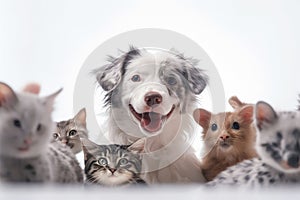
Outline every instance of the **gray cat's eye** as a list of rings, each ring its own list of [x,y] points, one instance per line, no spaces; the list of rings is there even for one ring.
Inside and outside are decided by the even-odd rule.
[[[100,165],[104,166],[108,164],[108,162],[106,158],[100,158],[98,162],[99,162]]]
[[[119,164],[122,165],[126,165],[128,162],[129,161],[125,158],[121,158],[119,161]]]
[[[211,126],[211,130],[214,131],[216,131],[218,128],[217,124],[213,123]]]
[[[77,131],[75,130],[71,130],[68,135],[71,136],[75,136],[77,133]]]

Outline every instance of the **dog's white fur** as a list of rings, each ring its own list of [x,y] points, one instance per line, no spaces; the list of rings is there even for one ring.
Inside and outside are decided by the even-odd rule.
[[[125,57],[113,61],[113,66],[107,66],[97,71],[98,81],[104,90],[111,92],[110,99],[109,134],[112,142],[122,144],[130,144],[141,138],[145,138],[143,147],[145,152],[143,163],[145,173],[144,178],[149,183],[200,182],[204,181],[201,170],[199,161],[194,154],[191,144],[194,136],[193,121],[191,114],[195,108],[195,93],[201,93],[206,84],[201,88],[200,92],[192,92],[197,87],[201,87],[194,84],[193,88],[188,81],[183,80],[180,73],[175,73],[169,72],[170,68],[176,68],[187,67],[186,71],[193,68],[193,65],[182,57],[173,54],[169,52],[157,52],[141,51],[138,56],[132,56],[130,61],[126,66],[126,71],[120,74],[121,69],[126,61]],[[165,116],[170,113],[169,118],[162,120],[161,128],[158,131],[150,132],[142,126],[140,120],[135,117],[129,106],[130,104],[137,113],[154,112]],[[156,93],[162,96],[162,102],[154,107],[148,106],[145,101],[145,96],[150,93]],[[174,79],[170,80],[176,91],[172,91],[162,79],[171,75],[176,80],[174,85]],[[138,75],[140,79],[137,81],[132,81],[133,75]],[[205,75],[201,74],[203,81],[206,81]],[[189,74],[184,74],[189,77]],[[196,70],[195,72],[201,72]]]

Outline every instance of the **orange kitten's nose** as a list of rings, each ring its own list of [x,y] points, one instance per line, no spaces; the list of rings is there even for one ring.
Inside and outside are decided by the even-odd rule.
[[[220,139],[224,140],[224,141],[230,137],[228,134],[222,134],[220,137]]]

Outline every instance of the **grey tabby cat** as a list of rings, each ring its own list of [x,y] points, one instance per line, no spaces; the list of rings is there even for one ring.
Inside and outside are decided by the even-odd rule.
[[[53,109],[53,104],[55,97],[62,91],[60,90],[49,96],[41,98],[34,94],[29,92],[15,93],[7,84],[0,82],[0,170],[0,182],[43,182],[76,183],[84,181],[82,171],[74,155],[71,151],[60,144],[51,144],[50,140],[54,125],[51,118],[51,114]],[[32,85],[27,87],[30,92],[30,87],[37,88],[40,86]]]
[[[296,183],[300,183],[300,112],[295,111],[291,112],[275,112],[273,108],[268,104],[264,102],[257,102],[255,111],[256,125],[258,131],[256,148],[261,159],[246,160],[234,166],[229,168],[218,175],[209,185],[244,185],[252,187],[256,187]]]
[[[88,138],[88,131],[86,127],[86,112],[85,108],[83,108],[71,119],[65,121],[61,121],[56,123],[56,129],[54,133],[53,134],[53,138],[52,142],[57,141],[61,142],[62,144],[66,145],[71,148],[72,152],[75,154],[79,153],[82,150],[80,138]]]
[[[96,184],[106,186],[117,186],[135,184],[145,184],[144,180],[140,178],[140,174],[142,166],[142,160],[139,149],[140,141],[138,141],[131,145],[120,145],[116,144],[104,145],[98,145],[94,143],[87,139],[82,139],[82,142],[84,154],[85,167],[84,171],[86,176],[86,184]]]

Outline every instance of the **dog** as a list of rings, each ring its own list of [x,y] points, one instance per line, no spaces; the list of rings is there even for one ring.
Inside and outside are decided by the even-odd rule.
[[[144,172],[144,179],[149,183],[160,183],[205,182],[202,174],[199,161],[196,157],[191,146],[194,134],[192,113],[195,107],[197,100],[197,95],[201,94],[207,85],[208,79],[207,75],[198,66],[198,61],[194,59],[185,57],[181,54],[174,50],[169,51],[150,49],[139,49],[134,47],[130,47],[129,51],[116,58],[109,56],[109,64],[101,67],[94,71],[97,81],[106,93],[105,98],[105,104],[109,109],[109,137],[112,143],[126,144],[130,144],[141,138],[145,138],[142,146],[144,154],[143,164]]]

